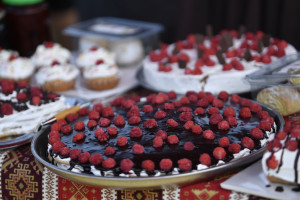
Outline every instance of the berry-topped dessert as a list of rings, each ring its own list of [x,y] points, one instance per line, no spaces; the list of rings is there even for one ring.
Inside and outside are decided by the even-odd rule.
[[[204,169],[228,163],[232,160],[249,155],[263,146],[271,133],[276,131],[276,125],[273,118],[258,104],[249,100],[236,95],[229,96],[227,92],[222,91],[216,98],[211,93],[199,92],[189,92],[177,101],[175,92],[152,94],[145,98],[135,98],[127,99],[120,97],[111,102],[111,106],[104,106],[100,103],[94,105],[91,111],[86,108],[81,109],[78,113],[68,115],[65,120],[61,120],[53,124],[45,130],[49,135],[47,155],[49,161],[61,168],[80,173],[87,173],[99,176],[131,177],[138,176],[158,176],[175,174]]]
[[[67,105],[65,105],[65,98],[56,94],[45,91],[37,87],[29,87],[28,83],[24,81],[15,82],[8,80],[1,80],[0,83],[0,138],[12,136],[20,135],[33,132],[40,122],[51,117],[57,113],[67,108]]]
[[[168,91],[173,90],[182,94],[190,90],[196,90],[209,91],[216,94],[222,90],[225,90],[230,93],[240,93],[250,91],[250,86],[245,79],[245,76],[285,55],[296,53],[296,49],[285,41],[270,37],[269,35],[262,32],[241,34],[234,30],[230,31],[224,30],[217,35],[212,37],[205,37],[199,34],[192,34],[187,36],[186,40],[180,41],[170,45],[162,45],[161,49],[150,52],[143,62],[143,75],[146,83],[153,88],[160,91]]]
[[[300,154],[300,124],[296,124],[292,126],[286,125],[285,131],[279,132],[271,137],[272,139],[268,142],[267,149],[264,155],[262,160],[262,164],[263,170],[269,180],[275,182],[292,184],[299,185],[300,183],[300,158],[299,160]]]

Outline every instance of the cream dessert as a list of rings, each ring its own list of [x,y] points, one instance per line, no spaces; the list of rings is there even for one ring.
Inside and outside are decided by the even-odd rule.
[[[51,117],[57,113],[67,108],[67,105],[65,105],[65,98],[61,96],[51,93],[44,91],[37,87],[29,87],[27,83],[23,81],[16,83],[12,81],[6,80],[1,80],[0,85],[0,138],[11,136],[15,136],[33,132],[42,121]]]
[[[49,91],[56,92],[64,91],[73,88],[76,81],[76,79],[79,74],[79,69],[74,66],[70,64],[64,63],[66,64],[60,64],[59,62],[55,61],[54,61],[51,66],[47,66],[40,69],[39,70],[36,75],[36,80],[39,85],[44,89]]]
[[[168,91],[173,90],[182,94],[190,90],[196,90],[209,91],[216,94],[222,90],[226,90],[230,93],[240,93],[250,91],[250,84],[245,80],[245,76],[270,63],[285,55],[292,54],[297,52],[295,48],[284,41],[275,38],[271,38],[266,34],[259,32],[257,34],[247,33],[238,37],[237,31],[224,31],[217,35],[211,38],[200,35],[189,35],[186,40],[180,41],[170,45],[164,45],[161,49],[150,52],[148,56],[144,59],[143,66],[143,74],[146,84],[159,91]]]
[[[19,53],[18,55],[18,52],[6,49],[2,49],[0,46],[0,62],[5,62],[9,60],[10,58],[14,57],[18,57]]]
[[[55,61],[56,61],[62,64],[69,63],[71,59],[71,54],[69,50],[63,47],[59,44],[51,42],[45,42],[45,43],[38,46],[34,54],[31,58],[31,59],[35,66],[40,67],[49,66]]]
[[[228,96],[227,92],[222,92],[216,97],[210,93],[198,92],[190,92],[176,101],[176,93],[171,92],[167,94],[162,93],[150,95],[146,98],[127,99],[120,97],[111,102],[111,106],[104,107],[101,103],[93,105],[93,110],[82,109],[76,114],[68,115],[65,120],[52,124],[46,131],[49,135],[47,155],[49,161],[61,168],[75,172],[92,174],[98,176],[135,177],[140,176],[162,176],[206,169],[224,164],[236,159],[246,156],[262,148],[270,134],[277,131],[277,125],[267,111],[258,104],[247,99],[243,99],[237,95]]]

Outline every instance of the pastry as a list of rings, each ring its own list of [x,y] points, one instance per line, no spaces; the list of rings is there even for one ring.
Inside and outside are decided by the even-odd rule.
[[[262,90],[258,93],[257,97],[257,101],[271,107],[272,108],[279,112],[281,115],[286,116],[296,113],[300,111],[300,95],[298,91],[298,90],[291,86],[274,86]]]
[[[267,37],[263,32],[242,34],[239,38],[236,31],[222,31],[218,35],[211,37],[205,37],[202,35],[190,35],[184,40],[168,45],[163,45],[160,49],[150,52],[143,62],[143,75],[145,83],[149,86],[159,91],[167,92],[173,90],[181,94],[191,90],[197,90],[209,91],[216,94],[222,90],[226,90],[230,93],[241,93],[250,91],[250,84],[245,80],[245,76],[276,60],[285,55],[296,53],[296,49],[285,41]],[[262,42],[266,40],[269,42]]]
[[[197,92],[191,91],[177,101],[175,92],[152,94],[145,98],[127,99],[120,97],[111,102],[111,106],[104,106],[100,103],[93,106],[93,110],[82,109],[76,114],[68,115],[64,121],[52,124],[47,131],[49,137],[47,155],[49,161],[61,168],[75,172],[93,174],[97,176],[118,176],[122,177],[149,176],[159,176],[177,174],[192,171],[202,170],[221,165],[250,154],[263,146],[271,133],[276,131],[276,125],[273,118],[258,104],[247,99],[242,99],[237,94],[230,97],[224,91],[215,98],[211,93]]]
[[[76,79],[79,74],[79,69],[74,66],[70,64],[60,64],[59,62],[55,61],[54,61],[51,66],[47,66],[39,69],[39,70],[36,75],[36,79],[38,84],[44,89],[53,92],[59,92],[71,89],[73,88],[76,81]]]

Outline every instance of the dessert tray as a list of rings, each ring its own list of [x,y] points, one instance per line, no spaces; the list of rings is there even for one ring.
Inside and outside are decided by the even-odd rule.
[[[240,192],[247,193],[267,198],[276,199],[287,199],[294,200],[299,199],[299,192],[293,191],[293,189],[300,189],[295,186],[285,184],[275,183],[271,183],[267,178],[262,169],[261,160],[260,160],[255,163],[227,180],[225,182],[221,183],[221,187],[225,189],[234,190]]]
[[[32,139],[35,134],[35,132],[31,132],[31,133],[24,134],[20,136],[11,137],[7,137],[0,140],[0,149],[6,149],[15,147],[23,145],[29,143]],[[76,104],[86,103],[87,101],[83,99],[79,98],[70,97],[66,97],[65,103],[71,106],[78,105]]]
[[[92,174],[77,173],[57,167],[57,166],[49,162],[46,155],[48,142],[48,133],[52,126],[49,125],[42,128],[39,132],[34,138],[31,144],[31,149],[33,154],[37,160],[50,170],[55,173],[70,180],[78,182],[89,185],[112,188],[116,189],[151,188],[151,189],[158,188],[162,188],[176,186],[182,186],[194,183],[198,181],[202,181],[207,180],[219,175],[226,173],[239,167],[245,166],[253,162],[261,157],[266,149],[266,145],[259,149],[244,157],[233,160],[225,164],[208,168],[203,170],[198,171],[194,171],[171,175],[147,177],[109,177],[90,175]],[[274,118],[278,130],[283,130],[284,121],[282,117],[277,112],[273,110],[268,107],[261,105],[263,109],[268,112],[270,116]]]

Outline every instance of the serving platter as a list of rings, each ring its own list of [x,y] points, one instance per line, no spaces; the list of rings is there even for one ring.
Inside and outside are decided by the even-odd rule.
[[[60,168],[48,161],[47,154],[46,156],[48,141],[48,134],[50,130],[50,125],[42,129],[34,138],[31,145],[31,149],[33,154],[37,160],[50,170],[59,175],[73,181],[89,185],[117,189],[134,189],[149,188],[153,189],[158,188],[162,188],[176,186],[185,186],[193,183],[210,179],[229,172],[238,168],[243,167],[255,161],[261,157],[266,149],[266,145],[246,156],[238,159],[233,160],[223,165],[216,166],[205,169],[172,175],[161,176],[157,177],[111,177],[97,176],[89,174],[79,173],[74,172]],[[261,105],[265,111],[266,111],[274,118],[278,131],[282,130],[284,125],[284,121],[280,114],[268,107]]]

